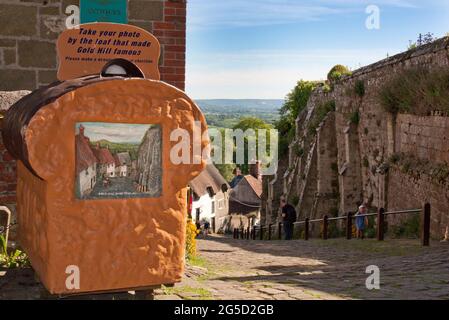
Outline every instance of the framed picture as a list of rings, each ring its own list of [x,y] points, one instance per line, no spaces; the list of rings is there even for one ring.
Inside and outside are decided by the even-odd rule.
[[[160,125],[154,125],[93,122],[81,122],[76,124],[75,133],[75,151],[76,183],[75,190],[76,198],[81,200],[106,199],[145,198],[160,197],[162,190],[162,133]]]

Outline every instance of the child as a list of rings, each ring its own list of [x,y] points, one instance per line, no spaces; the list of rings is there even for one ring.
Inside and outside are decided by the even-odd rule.
[[[358,239],[364,239],[364,232],[368,224],[368,220],[366,216],[360,216],[367,214],[367,208],[365,205],[361,205],[356,215],[355,222],[356,222],[357,236]]]

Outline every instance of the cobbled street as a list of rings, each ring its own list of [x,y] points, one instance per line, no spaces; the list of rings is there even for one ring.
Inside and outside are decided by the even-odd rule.
[[[421,248],[419,240],[387,240],[383,242],[372,240],[350,240],[338,239],[325,241],[321,240],[301,241],[260,241],[238,240],[217,236],[211,236],[206,240],[198,239],[198,258],[193,260],[186,270],[186,275],[183,281],[174,287],[157,290],[155,300],[184,299],[212,299],[216,300],[239,299],[247,300],[270,299],[294,300],[327,299],[449,299],[449,244],[437,242],[433,242],[430,248]],[[34,280],[32,269],[14,269],[0,272],[0,299],[39,299],[42,287]],[[369,291],[364,284],[368,276],[365,269],[372,264],[380,268],[381,289]],[[86,299],[129,299],[133,296],[114,294],[76,297]]]

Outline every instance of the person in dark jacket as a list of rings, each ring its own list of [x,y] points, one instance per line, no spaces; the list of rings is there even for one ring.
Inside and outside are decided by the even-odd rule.
[[[294,223],[296,222],[296,216],[297,214],[295,208],[291,205],[287,203],[286,199],[282,196],[280,206],[281,206],[282,214],[282,218],[285,237],[285,240],[292,240],[293,236]]]

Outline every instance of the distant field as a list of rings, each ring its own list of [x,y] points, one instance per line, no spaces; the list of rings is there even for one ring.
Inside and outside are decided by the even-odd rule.
[[[230,128],[234,127],[242,117],[257,117],[271,124],[278,120],[279,116],[279,110],[282,106],[285,100],[240,99],[216,99],[214,100],[196,100],[196,102],[204,113],[206,117],[209,126],[213,127]]]

